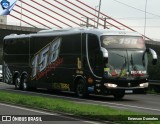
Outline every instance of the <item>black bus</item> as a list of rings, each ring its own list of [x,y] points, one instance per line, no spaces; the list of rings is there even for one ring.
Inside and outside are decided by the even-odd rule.
[[[120,30],[98,29],[76,29],[58,30],[51,30],[41,31],[35,34],[9,35],[4,38],[3,47],[3,70],[4,74],[3,79],[5,83],[14,84],[16,89],[27,90],[31,88],[44,88],[52,90],[57,90],[75,92],[78,97],[84,97],[90,94],[105,95],[113,95],[117,99],[121,99],[126,94],[145,94],[148,86],[148,79],[147,66],[148,64],[147,53],[151,53],[153,58],[153,64],[156,64],[157,60],[157,56],[156,52],[152,49],[146,49],[144,40],[142,36],[135,32],[131,32]]]

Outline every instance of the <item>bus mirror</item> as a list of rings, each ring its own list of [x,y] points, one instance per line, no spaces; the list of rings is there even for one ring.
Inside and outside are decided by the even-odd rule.
[[[103,56],[104,58],[108,58],[108,52],[105,48],[101,47],[101,52],[102,50]]]
[[[102,55],[103,53],[104,62],[107,63],[108,63],[108,52],[105,48],[101,47]]]
[[[148,50],[150,51],[148,52],[152,54],[153,61],[152,59],[152,63],[154,66],[157,62],[157,57],[158,59],[157,54],[153,49],[149,48]]]

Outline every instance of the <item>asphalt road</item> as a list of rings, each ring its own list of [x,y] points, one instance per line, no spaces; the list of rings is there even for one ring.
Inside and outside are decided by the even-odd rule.
[[[14,124],[51,124],[102,124],[107,122],[103,122],[92,121],[81,118],[76,117],[72,117],[72,115],[68,115],[61,113],[63,114],[57,113],[53,113],[40,110],[32,109],[33,108],[28,108],[16,105],[3,103],[0,103],[0,124],[2,123],[7,124],[9,123]],[[14,86],[10,85],[0,82],[0,90],[6,90],[10,92],[14,92],[24,94],[37,95],[42,96],[42,94],[46,95],[48,95],[48,97],[50,97],[49,94],[45,94],[44,91],[45,90],[37,90],[39,91],[37,92],[25,92],[18,90],[14,90]],[[41,92],[40,95],[38,92]],[[33,120],[37,120],[38,121],[33,121]],[[108,123],[110,123],[109,121]]]
[[[154,95],[150,94],[144,95],[126,95],[123,100],[119,101],[115,101],[113,97],[111,96],[101,97],[103,96],[91,96],[87,99],[80,99],[75,97],[74,94],[70,93],[63,93],[65,92],[57,93],[53,93],[49,92],[46,90],[39,90],[41,89],[34,91],[24,91],[16,90],[15,91],[14,86],[5,84],[4,83],[0,83],[0,90],[6,90],[11,92],[15,92],[23,94],[37,95],[40,96],[55,98],[60,98],[67,99],[71,101],[73,101],[79,103],[92,104],[97,105],[108,106],[113,108],[127,110],[131,111],[140,112],[145,114],[160,115],[160,95]]]

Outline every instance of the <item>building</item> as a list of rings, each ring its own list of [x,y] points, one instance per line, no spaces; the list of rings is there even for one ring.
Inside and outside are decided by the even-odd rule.
[[[6,26],[7,22],[7,16],[6,15],[2,15],[1,17],[0,15],[0,24],[5,24]]]

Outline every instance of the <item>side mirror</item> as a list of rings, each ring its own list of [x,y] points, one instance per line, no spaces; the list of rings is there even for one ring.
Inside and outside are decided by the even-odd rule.
[[[150,48],[146,50],[148,52],[152,54],[152,59],[153,57],[152,63],[153,65],[157,64],[157,60],[158,58],[157,53],[152,49]]]
[[[103,53],[104,62],[107,63],[108,63],[108,51],[103,47],[101,47],[102,55]]]

